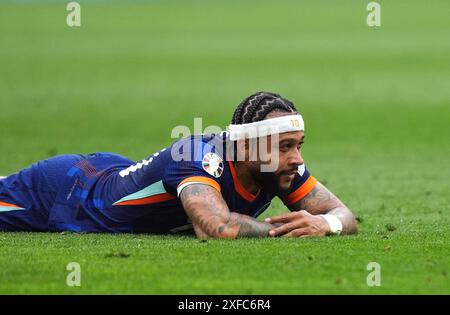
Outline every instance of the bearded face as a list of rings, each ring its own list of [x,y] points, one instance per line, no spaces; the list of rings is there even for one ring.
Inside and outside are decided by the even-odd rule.
[[[291,132],[280,134],[276,142],[271,144],[270,149],[268,153],[269,159],[264,162],[260,160],[252,162],[253,161],[248,162],[248,166],[251,174],[255,181],[265,190],[273,193],[279,195],[289,192],[298,169],[304,162],[302,158],[300,150],[304,139],[304,131],[299,131],[297,132]],[[270,171],[271,168],[263,168],[269,164],[275,164],[274,171]],[[264,169],[269,169],[269,171],[265,171]]]

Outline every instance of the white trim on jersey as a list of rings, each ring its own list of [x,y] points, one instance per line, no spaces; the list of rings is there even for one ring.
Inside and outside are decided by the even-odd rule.
[[[181,193],[182,190],[186,187],[192,184],[201,184],[208,185],[208,183],[202,182],[197,182],[193,181],[191,182],[187,182],[181,185],[177,188],[177,197],[179,197]],[[212,185],[211,187],[213,187]]]

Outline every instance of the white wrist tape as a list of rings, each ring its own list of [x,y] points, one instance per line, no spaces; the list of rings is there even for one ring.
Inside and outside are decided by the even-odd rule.
[[[230,139],[231,141],[255,138],[276,134],[287,132],[298,131],[304,131],[304,122],[302,116],[298,114],[290,115],[273,118],[251,123],[243,124],[232,124],[228,126],[228,130],[230,135]]]
[[[341,220],[335,215],[325,214],[327,215],[321,215],[327,222],[330,228],[330,233],[333,234],[337,234],[337,235],[341,234],[343,226]]]

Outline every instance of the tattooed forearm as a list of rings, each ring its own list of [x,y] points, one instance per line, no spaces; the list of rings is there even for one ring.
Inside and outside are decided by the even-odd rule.
[[[269,231],[276,226],[268,223],[258,221],[254,218],[229,211],[228,207],[219,192],[207,185],[201,184],[192,184],[183,189],[180,196],[184,209],[193,222],[194,228],[198,237],[213,237],[224,238],[251,237],[268,236]]]
[[[297,207],[299,207],[298,211],[299,210],[305,210],[313,214],[322,214],[326,213],[331,209],[339,207],[345,207],[343,203],[335,196],[328,189],[318,182],[313,189],[309,194],[299,201]]]
[[[230,215],[230,220],[225,224],[219,227],[219,231],[224,232],[228,229],[234,230],[237,226],[238,230],[237,237],[261,237],[268,236],[270,230],[276,227],[271,224],[265,222],[261,222],[249,216],[243,215],[236,213],[232,212]]]
[[[312,191],[302,199],[290,207],[291,211],[305,210],[314,215],[325,214],[333,214],[338,216],[342,223],[343,227],[342,234],[350,234],[357,233],[357,226],[356,221],[351,211],[331,192],[318,181]]]

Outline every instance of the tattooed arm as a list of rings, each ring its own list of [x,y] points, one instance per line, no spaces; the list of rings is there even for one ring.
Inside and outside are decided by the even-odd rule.
[[[192,221],[196,234],[198,238],[205,238],[209,237],[216,238],[258,237],[268,236],[270,230],[277,226],[265,222],[261,222],[249,216],[244,215],[229,211],[228,207],[221,195],[217,190],[210,186],[203,184],[191,184],[183,189],[180,195],[181,201],[186,212]]]
[[[323,185],[318,181],[312,191],[302,199],[290,207],[290,211],[296,211],[305,210],[311,214],[315,215],[322,214],[332,214],[338,216],[342,223],[343,227],[342,234],[353,234],[357,232],[357,226],[356,221],[351,211],[331,192]]]
[[[267,219],[266,222],[275,223],[285,223],[281,226],[270,232],[270,235],[277,236],[277,235],[296,236],[322,236],[328,234],[330,229],[326,220],[319,215],[327,214],[331,214],[338,217],[342,224],[342,234],[353,234],[357,233],[357,226],[356,221],[351,211],[332,193],[323,185],[318,181],[311,192],[303,198],[288,208],[293,212],[272,217]]]

